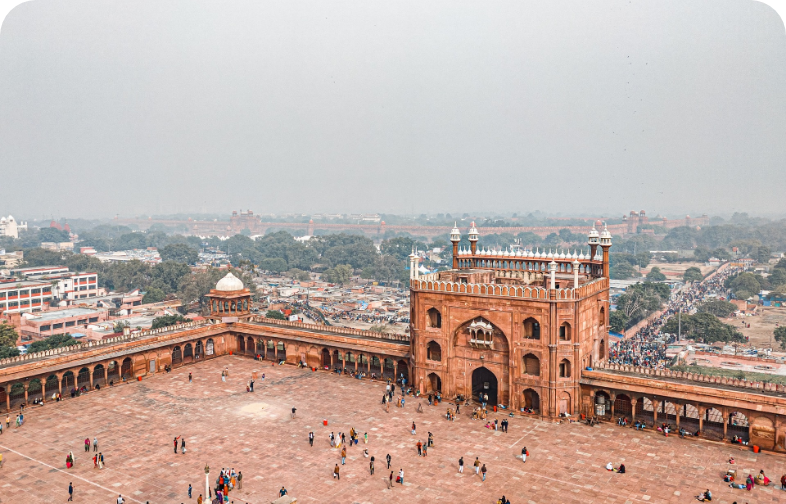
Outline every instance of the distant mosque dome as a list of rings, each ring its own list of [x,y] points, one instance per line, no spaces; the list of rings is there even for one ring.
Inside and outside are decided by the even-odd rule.
[[[243,290],[244,286],[243,282],[235,276],[230,272],[217,283],[215,290],[220,291],[227,292]]]

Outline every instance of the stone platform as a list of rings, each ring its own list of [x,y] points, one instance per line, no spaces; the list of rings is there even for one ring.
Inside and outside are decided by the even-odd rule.
[[[416,413],[417,399],[409,398],[405,409],[392,407],[388,414],[380,403],[385,384],[228,356],[89,394],[79,398],[28,409],[24,427],[8,429],[0,438],[5,467],[0,468],[0,504],[66,501],[68,482],[75,483],[75,502],[112,503],[121,493],[128,503],[193,503],[204,488],[204,465],[209,463],[214,475],[223,466],[244,472],[243,489],[230,493],[231,502],[266,503],[275,500],[282,485],[301,503],[494,503],[503,493],[514,503],[583,503],[692,502],[699,492],[710,487],[717,503],[786,501],[786,494],[775,485],[749,492],[729,489],[720,479],[733,455],[740,475],[763,469],[776,483],[786,470],[785,457],[705,441],[687,440],[608,425],[552,424],[518,416],[510,419],[509,433],[495,432],[463,413],[454,423],[444,419],[445,404]],[[340,453],[329,446],[328,433],[348,432],[353,426],[361,433],[360,445],[351,447],[339,481],[332,479],[332,468],[340,461]],[[96,436],[106,460],[106,469],[97,470],[83,448],[84,439]],[[392,470],[405,469],[405,484],[386,489],[387,471],[384,460],[387,453],[392,454]],[[416,441],[425,441],[430,430],[436,441],[427,458],[417,457]],[[181,435],[187,440],[187,455],[173,454],[172,439]],[[254,394],[244,391],[251,372],[266,373],[266,380],[257,380]],[[476,456],[488,467],[485,483],[471,469]],[[626,464],[627,475],[608,473],[603,467],[609,462]],[[376,457],[376,474],[370,477],[363,447]],[[76,456],[75,468],[65,469],[65,456],[70,449]],[[531,454],[525,465],[517,456],[525,445]],[[460,455],[466,463],[464,475],[456,473]],[[306,442],[309,430],[315,433],[314,448]],[[219,375],[226,366],[230,373],[225,384]],[[417,436],[409,434],[412,421],[417,423]],[[188,483],[193,485],[193,499],[187,499]],[[291,407],[297,407],[296,419],[290,419]],[[361,439],[364,432],[370,437],[366,446]],[[188,372],[195,376],[189,385]]]

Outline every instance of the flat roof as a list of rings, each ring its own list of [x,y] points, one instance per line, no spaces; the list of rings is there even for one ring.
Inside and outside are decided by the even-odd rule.
[[[27,319],[33,321],[48,321],[80,316],[83,315],[97,314],[102,313],[102,310],[98,310],[85,308],[69,308],[64,310],[56,310],[43,312],[39,312],[35,316]]]
[[[52,285],[48,282],[32,281],[22,281],[0,282],[0,290],[13,290],[19,288],[24,288],[38,286],[48,286]]]

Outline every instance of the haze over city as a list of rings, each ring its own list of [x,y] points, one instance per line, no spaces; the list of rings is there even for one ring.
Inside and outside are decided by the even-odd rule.
[[[110,3],[75,0],[67,2],[26,2],[9,13],[0,30],[0,213],[35,217],[100,217],[199,212],[225,214],[236,208],[252,208],[259,212],[384,212],[388,213],[497,212],[608,215],[644,208],[670,215],[743,211],[768,215],[784,214],[786,147],[786,39],[783,22],[769,6],[756,2],[494,2],[403,2],[385,3],[290,1],[259,2],[149,1]]]

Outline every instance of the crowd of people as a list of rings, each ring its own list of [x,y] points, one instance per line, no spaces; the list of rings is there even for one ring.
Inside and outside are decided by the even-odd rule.
[[[635,335],[610,345],[608,355],[608,362],[614,364],[623,364],[655,369],[664,369],[669,365],[670,361],[666,354],[666,350],[669,344],[674,343],[677,339],[677,334],[666,334],[661,332],[662,328],[670,318],[679,312],[686,314],[693,314],[701,303],[716,297],[728,297],[729,293],[724,284],[725,280],[731,276],[739,273],[740,269],[733,267],[725,267],[701,282],[695,282],[686,285],[672,295],[662,312],[637,331]]]

